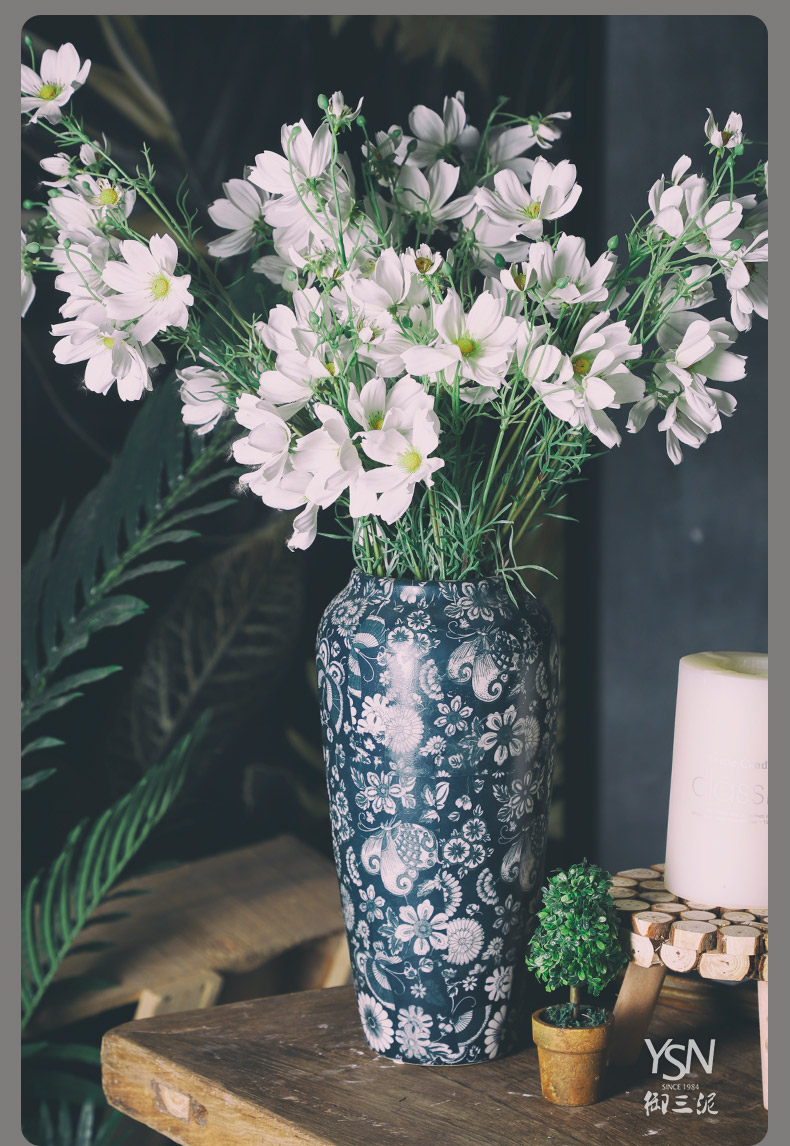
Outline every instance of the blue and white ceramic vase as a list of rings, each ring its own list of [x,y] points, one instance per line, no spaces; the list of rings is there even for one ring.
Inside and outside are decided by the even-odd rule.
[[[392,1059],[417,1064],[459,1064],[492,1059],[507,1053],[529,1016],[517,1012],[523,984],[525,943],[531,932],[541,884],[556,737],[558,690],[558,643],[550,615],[537,599],[500,579],[418,583],[373,577],[354,570],[347,586],[327,607],[318,631],[317,662],[334,850],[362,1027],[371,1049]]]

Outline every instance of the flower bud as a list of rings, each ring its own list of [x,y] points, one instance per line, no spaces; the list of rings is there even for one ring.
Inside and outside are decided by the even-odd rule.
[[[402,134],[402,130],[398,127],[397,127],[392,130],[390,134],[390,138],[395,142],[401,138]]]
[[[320,323],[320,319],[319,315],[315,312],[311,312],[308,318],[309,324],[314,327],[317,327]]]
[[[292,293],[297,289],[299,284],[298,273],[293,269],[287,269],[283,275],[282,286],[285,291]]]
[[[407,154],[411,154],[417,149],[418,145],[418,141],[412,138],[406,148]]]
[[[327,96],[322,93],[317,98],[317,104],[319,108],[323,111],[327,110],[329,106],[329,101]]]
[[[611,252],[617,248],[619,241],[619,236],[615,234],[611,237],[609,239],[607,243],[607,247]]]
[[[504,268],[506,264],[503,256],[501,253],[497,253],[494,258],[494,263],[500,270]]]
[[[568,286],[569,281],[567,277],[563,276],[563,277],[557,280],[556,285],[559,289],[563,289]]]
[[[736,251],[743,245],[742,240],[736,239],[731,242],[730,246],[731,250]]]
[[[22,208],[25,210],[29,210],[33,209],[34,203],[29,199],[25,199],[22,203]]]
[[[26,250],[29,254],[34,255],[39,253],[41,248],[38,243],[33,242],[26,245]]]
[[[356,121],[359,126],[363,128],[366,126],[366,118],[362,115],[358,115]]]
[[[413,328],[413,322],[411,318],[407,315],[402,318],[401,323],[404,328],[409,329]]]

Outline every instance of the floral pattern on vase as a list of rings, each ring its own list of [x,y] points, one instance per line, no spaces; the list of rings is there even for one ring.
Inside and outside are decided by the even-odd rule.
[[[496,577],[475,582],[410,582],[376,578],[354,570],[347,586],[327,607],[317,633],[317,666],[334,851],[362,1027],[372,1050],[399,1061],[428,1065],[485,1061],[509,1052],[516,1033],[525,944],[533,925],[542,875],[556,736],[559,656],[555,629],[547,610],[525,591]]]

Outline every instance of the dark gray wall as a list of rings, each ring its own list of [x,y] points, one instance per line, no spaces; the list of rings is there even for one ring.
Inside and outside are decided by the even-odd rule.
[[[596,475],[598,547],[594,576],[598,601],[595,687],[597,691],[597,856],[610,869],[655,862],[664,856],[678,659],[686,653],[709,649],[764,650],[767,646],[767,325],[758,319],[752,332],[740,339],[736,350],[749,354],[746,379],[729,387],[739,400],[734,417],[698,451],[688,450],[680,467],[672,467],[654,422],[607,457]],[[723,120],[732,108],[742,113],[748,138],[767,140],[766,72],[768,32],[753,17],[612,17],[605,22],[603,235],[622,233],[628,219],[646,209],[646,190],[684,152],[702,162],[707,105]]]

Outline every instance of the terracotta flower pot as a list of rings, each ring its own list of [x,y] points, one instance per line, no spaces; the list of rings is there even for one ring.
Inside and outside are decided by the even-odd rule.
[[[542,1021],[545,1009],[541,1008],[532,1014],[532,1031],[538,1054],[542,1092],[545,1099],[558,1105],[571,1106],[589,1105],[598,1102],[602,1097],[609,1042],[614,1019],[608,1011],[605,1023],[591,1028],[561,1028]]]

